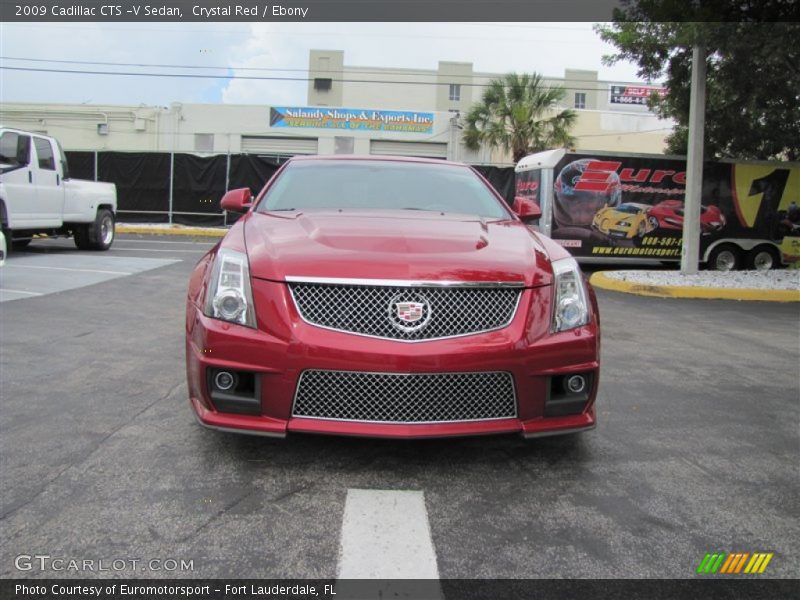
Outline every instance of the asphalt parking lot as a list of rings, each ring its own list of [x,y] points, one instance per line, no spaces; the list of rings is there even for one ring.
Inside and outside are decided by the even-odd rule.
[[[79,577],[87,573],[16,570],[16,556],[41,554],[68,559],[172,559],[193,561],[193,571],[121,571],[122,576],[173,577],[333,578],[349,564],[340,554],[354,535],[346,515],[361,504],[381,510],[382,492],[404,492],[409,518],[428,531],[435,571],[442,578],[642,577],[647,578],[691,578],[706,552],[774,552],[765,576],[787,578],[800,574],[800,436],[800,308],[796,305],[643,298],[599,290],[603,343],[597,430],[579,436],[525,441],[514,436],[407,442],[294,435],[282,440],[224,434],[199,428],[187,404],[184,368],[183,325],[185,287],[193,264],[214,241],[199,239],[121,235],[109,253],[79,253],[70,240],[35,241],[26,251],[12,254],[0,276],[0,288],[15,276],[23,294],[0,304],[0,532],[0,577]],[[100,282],[86,270],[119,272]],[[72,286],[53,286],[67,272]]]

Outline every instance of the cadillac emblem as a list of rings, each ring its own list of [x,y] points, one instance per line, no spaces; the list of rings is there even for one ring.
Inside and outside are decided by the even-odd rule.
[[[419,302],[400,302],[395,304],[398,318],[402,321],[409,323],[413,323],[422,319],[423,315],[424,304]]]
[[[425,298],[417,294],[407,294],[399,295],[392,299],[389,305],[389,317],[391,322],[394,327],[405,333],[413,333],[425,327],[429,322],[431,315],[430,305]]]

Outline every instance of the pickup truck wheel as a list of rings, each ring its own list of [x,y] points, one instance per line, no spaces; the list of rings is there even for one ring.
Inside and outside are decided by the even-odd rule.
[[[97,250],[108,250],[112,245],[115,235],[115,225],[114,216],[112,212],[106,209],[102,209],[98,211],[96,220],[93,227],[94,231],[93,248]]]
[[[75,229],[74,234],[75,244],[79,249],[108,250],[112,244],[115,236],[115,225],[114,216],[112,212],[106,209],[98,210],[95,222],[89,225],[79,226]]]
[[[74,242],[77,248],[83,250],[87,250],[91,249],[90,236],[90,225],[81,225],[76,227],[73,232],[74,238]]]

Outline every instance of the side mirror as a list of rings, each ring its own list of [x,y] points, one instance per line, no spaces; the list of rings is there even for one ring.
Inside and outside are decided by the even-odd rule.
[[[539,205],[531,199],[523,196],[516,196],[511,210],[524,222],[534,221],[540,219],[542,215]]]
[[[252,206],[252,191],[248,188],[241,188],[239,189],[231,190],[226,193],[221,200],[221,208],[224,210],[237,213],[244,213]]]

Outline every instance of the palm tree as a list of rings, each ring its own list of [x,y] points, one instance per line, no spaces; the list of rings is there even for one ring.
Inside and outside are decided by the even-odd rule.
[[[492,80],[483,94],[481,101],[473,106],[465,117],[466,125],[463,140],[468,149],[477,150],[482,143],[492,147],[500,147],[511,153],[515,163],[529,153],[560,147],[572,147],[576,140],[569,132],[578,115],[571,109],[564,109],[551,116],[558,102],[564,98],[565,90],[561,87],[549,87],[544,85],[542,77],[537,74],[523,74],[509,73],[498,79]]]

